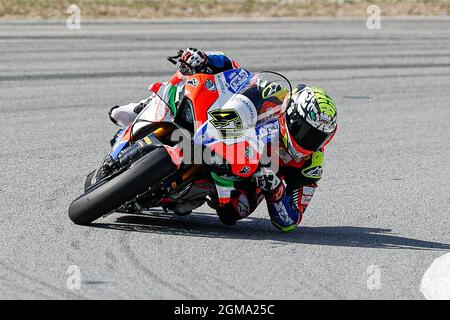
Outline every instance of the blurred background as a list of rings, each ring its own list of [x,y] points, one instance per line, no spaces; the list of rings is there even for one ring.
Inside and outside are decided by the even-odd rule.
[[[444,0],[311,0],[178,0],[168,0],[164,1],[154,0],[35,0],[1,0],[0,5],[0,18],[5,19],[30,18],[37,19],[47,19],[64,18],[68,5],[75,4],[81,8],[83,17],[90,18],[176,18],[217,17],[290,17],[327,16],[339,17],[346,16],[366,16],[368,5],[379,5],[385,16],[401,16],[416,15],[433,16],[448,15],[450,11],[450,0]]]

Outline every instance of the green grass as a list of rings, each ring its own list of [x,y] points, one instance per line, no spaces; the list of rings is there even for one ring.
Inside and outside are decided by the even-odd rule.
[[[200,17],[227,17],[231,16],[280,17],[329,16],[367,16],[367,7],[371,4],[379,5],[383,15],[391,16],[400,15],[450,15],[450,0],[241,0],[130,0],[0,0],[0,18],[39,18],[43,19],[67,17],[66,9],[71,4],[77,4],[81,10],[82,17],[93,18],[98,17],[129,18]]]

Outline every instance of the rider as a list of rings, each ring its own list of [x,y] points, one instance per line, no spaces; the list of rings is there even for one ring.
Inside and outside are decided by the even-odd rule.
[[[253,179],[261,191],[261,193],[251,188],[238,189],[233,191],[229,203],[223,206],[214,206],[223,224],[231,225],[248,216],[254,211],[261,201],[260,194],[264,194],[272,224],[277,228],[285,232],[292,231],[301,222],[303,215],[313,196],[318,182],[322,176],[324,157],[324,148],[333,138],[337,129],[337,114],[334,100],[322,89],[301,84],[292,91],[292,97],[286,94],[285,101],[287,107],[286,112],[278,119],[278,135],[280,143],[278,148],[279,168],[277,173],[266,167],[262,167],[253,175]],[[264,92],[264,86],[258,92]]]
[[[265,197],[270,217],[273,225],[284,232],[291,231],[301,222],[303,215],[311,200],[318,182],[321,178],[324,158],[324,148],[334,137],[337,127],[337,114],[334,101],[325,91],[319,88],[300,84],[293,90],[292,94],[286,96],[287,109],[283,116],[278,120],[279,136],[280,143],[278,152],[280,168],[277,173],[266,167],[262,167],[253,175],[252,180],[257,186],[232,191],[231,198],[227,204],[221,205],[216,201],[208,201],[208,204],[216,210],[221,222],[227,225],[232,225],[251,214]],[[194,73],[207,73],[214,74],[240,67],[237,63],[221,53],[205,53],[193,48],[188,48],[180,56],[177,72],[168,82],[174,85],[178,84],[185,75],[190,75]],[[143,108],[148,99],[144,99],[139,103],[132,103],[121,107],[115,106],[110,111],[110,118],[116,125],[125,126],[132,122]],[[265,90],[261,86],[260,93]]]

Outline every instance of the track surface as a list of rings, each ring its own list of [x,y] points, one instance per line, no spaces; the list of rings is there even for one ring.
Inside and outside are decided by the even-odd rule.
[[[450,150],[450,20],[382,20],[382,30],[368,31],[364,20],[318,20],[314,21],[252,22],[119,22],[83,23],[81,31],[66,30],[65,22],[37,23],[0,22],[0,163],[0,298],[176,298],[265,298],[269,299],[314,298],[336,299],[423,298],[419,288],[422,275],[434,259],[450,250]],[[68,204],[81,192],[85,174],[97,166],[115,129],[107,117],[108,107],[144,98],[148,83],[168,77],[174,68],[164,58],[187,46],[224,51],[252,70],[269,69],[284,72],[294,83],[305,82],[327,88],[337,100],[340,129],[326,156],[327,164],[324,177],[300,228],[292,234],[281,234],[271,226],[264,204],[253,215],[232,228],[222,226],[212,211],[205,206],[189,217],[160,216],[138,217],[114,214],[90,227],[75,226],[67,217]],[[76,264],[81,270],[82,282],[79,291],[66,288],[67,268]],[[367,283],[372,264],[380,268],[381,289],[368,290]]]

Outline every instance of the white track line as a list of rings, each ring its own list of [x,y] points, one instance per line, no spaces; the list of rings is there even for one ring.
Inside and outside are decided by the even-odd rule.
[[[421,284],[420,289],[426,299],[433,300],[450,300],[450,253],[448,253],[434,260],[423,276]]]

